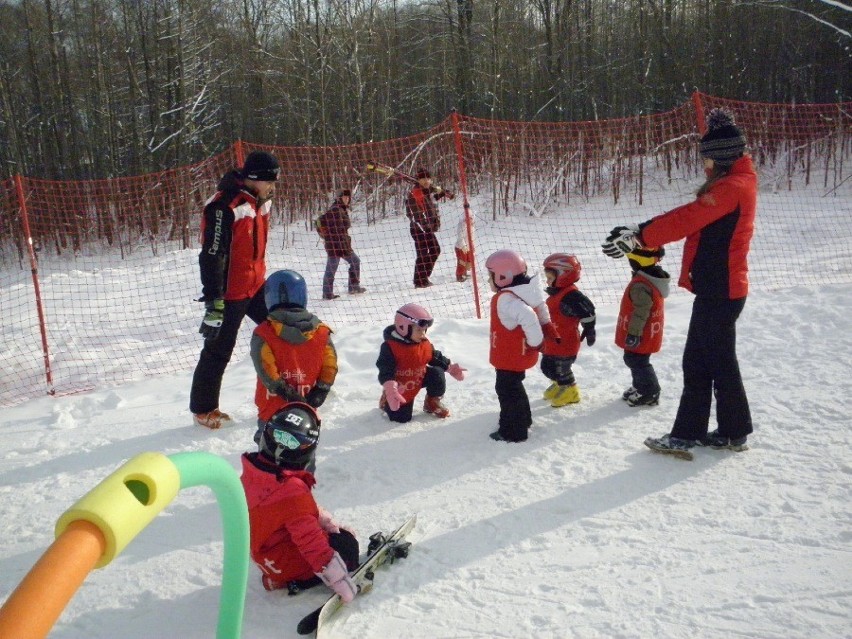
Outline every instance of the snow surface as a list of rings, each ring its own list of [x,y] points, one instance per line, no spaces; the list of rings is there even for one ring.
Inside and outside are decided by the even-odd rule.
[[[676,295],[668,302],[665,349],[653,359],[664,390],[660,407],[631,409],[618,399],[630,376],[612,339],[616,306],[599,306],[598,344],[582,350],[575,368],[583,399],[578,405],[554,409],[539,397],[547,382],[536,368],[527,377],[535,423],[528,442],[510,445],[488,439],[498,420],[492,368],[487,363],[487,323],[483,320],[438,320],[429,335],[440,350],[470,370],[464,383],[448,379],[449,419],[439,420],[420,411],[421,394],[412,423],[392,425],[379,414],[375,361],[385,320],[372,325],[335,327],[341,372],[323,412],[323,432],[318,458],[317,501],[355,529],[363,546],[371,532],[395,528],[410,512],[419,514],[410,558],[376,574],[376,587],[336,616],[329,637],[852,637],[852,527],[850,521],[849,363],[852,358],[852,285],[833,285],[817,290],[801,287],[751,294],[739,324],[739,355],[756,428],[746,453],[698,449],[694,463],[654,454],[641,445],[644,437],[669,431],[681,388],[680,358],[691,308],[690,295]],[[74,396],[39,399],[2,411],[0,467],[0,595],[4,600],[52,541],[54,523],[61,513],[129,458],[141,452],[207,451],[225,457],[236,469],[254,431],[254,370],[247,358],[232,363],[225,376],[221,406],[236,418],[237,426],[214,433],[191,427],[187,407],[190,374],[156,378]],[[113,563],[91,574],[54,627],[51,637],[210,637],[215,636],[223,545],[217,504],[210,489],[184,489]],[[249,578],[243,637],[294,637],[297,621],[326,598],[322,588],[292,597],[263,590],[254,565]],[[423,293],[422,299],[437,299],[446,284]]]

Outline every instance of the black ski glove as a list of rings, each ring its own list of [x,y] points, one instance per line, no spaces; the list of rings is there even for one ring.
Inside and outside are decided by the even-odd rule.
[[[311,406],[315,408],[319,407],[324,403],[331,388],[329,384],[322,382],[317,382],[315,386],[309,391],[306,398],[306,402]]]
[[[585,339],[588,346],[593,346],[596,340],[596,336],[595,321],[590,321],[592,322],[583,323],[580,338],[581,343]]]
[[[224,300],[219,299],[209,300],[205,302],[205,314],[199,329],[199,333],[203,336],[205,340],[214,339],[217,335],[222,325],[224,314]]]
[[[641,336],[632,335],[628,334],[625,340],[625,346],[628,348],[633,349],[637,348],[640,344],[641,340]]]

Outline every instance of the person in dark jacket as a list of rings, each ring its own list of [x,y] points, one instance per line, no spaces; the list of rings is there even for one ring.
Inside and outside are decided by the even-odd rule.
[[[747,257],[754,228],[757,198],[757,176],[750,156],[745,154],[745,137],[727,112],[716,108],[708,116],[708,130],[699,143],[707,179],[698,192],[695,200],[634,227],[615,227],[604,245],[604,252],[611,257],[620,257],[638,247],[659,246],[686,238],[679,285],[695,294],[683,359],[684,386],[675,422],[670,433],[659,438],[647,438],[645,444],[653,450],[691,459],[690,449],[697,445],[737,451],[747,450],[746,439],[753,430],[750,410],[736,355],[736,321],[743,309],[748,291]],[[711,403],[715,396],[718,429],[708,434]]]
[[[334,299],[340,296],[334,294],[334,280],[341,258],[349,264],[348,277],[348,293],[353,294],[363,293],[366,289],[360,285],[360,260],[357,254],[353,251],[349,231],[351,224],[349,213],[351,198],[351,190],[347,189],[341,191],[338,197],[327,212],[321,218],[321,233],[327,254],[327,261],[323,281],[323,299]]]
[[[406,213],[410,221],[410,232],[415,244],[416,257],[413,281],[415,288],[421,288],[432,286],[430,278],[441,250],[436,234],[440,229],[441,219],[436,202],[448,195],[446,191],[432,186],[431,174],[425,169],[421,167],[415,175],[418,183],[410,192],[405,203]]]
[[[204,345],[194,372],[190,396],[190,408],[196,425],[216,430],[232,421],[229,415],[219,410],[219,397],[223,375],[232,354],[243,318],[247,315],[257,324],[266,319],[267,311],[264,299],[265,257],[271,199],[280,168],[277,159],[267,152],[255,151],[248,155],[241,170],[228,172],[220,181],[217,192],[206,202],[201,223],[201,247],[199,262],[205,314],[199,330],[204,338]]]

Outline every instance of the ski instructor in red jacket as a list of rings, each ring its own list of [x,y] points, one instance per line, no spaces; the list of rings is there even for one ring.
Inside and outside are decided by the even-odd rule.
[[[225,369],[231,357],[241,323],[246,315],[259,325],[268,315],[264,297],[265,255],[271,199],[280,168],[277,158],[264,151],[255,151],[248,155],[241,170],[230,172],[223,176],[214,195],[206,202],[201,223],[201,247],[199,262],[205,314],[199,330],[204,338],[204,345],[194,372],[190,396],[190,407],[196,425],[216,430],[231,421],[229,415],[219,410],[219,395]]]
[[[650,449],[690,459],[689,449],[697,445],[737,451],[746,450],[746,438],[753,431],[750,409],[741,377],[736,352],[736,321],[743,309],[748,291],[747,258],[754,227],[758,184],[751,157],[744,153],[747,141],[729,113],[715,108],[708,116],[708,130],[699,143],[707,180],[697,192],[697,199],[633,227],[615,227],[603,246],[605,254],[616,258],[644,246],[659,246],[686,238],[679,284],[695,296],[683,357],[684,386],[673,428],[670,433],[659,438],[649,438],[644,442]],[[711,405],[715,395],[718,429],[708,434]]]

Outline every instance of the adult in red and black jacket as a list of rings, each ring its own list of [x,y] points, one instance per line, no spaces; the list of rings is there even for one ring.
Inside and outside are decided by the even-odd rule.
[[[353,251],[349,230],[351,226],[349,211],[352,193],[348,188],[341,191],[338,197],[326,213],[322,217],[322,235],[327,256],[327,260],[322,287],[324,299],[334,299],[334,280],[341,258],[349,264],[348,275],[348,293],[359,293],[364,292],[364,288],[360,286],[360,260],[357,254]]]
[[[201,226],[201,247],[199,262],[202,287],[202,299],[207,307],[200,331],[206,339],[194,373],[190,396],[190,410],[195,415],[195,424],[214,429],[223,425],[231,419],[219,410],[219,397],[223,374],[232,354],[243,318],[247,315],[257,324],[268,316],[264,298],[265,256],[271,198],[280,165],[270,153],[253,151],[247,158],[241,171],[230,171],[220,181],[217,192],[205,204]]]
[[[421,288],[431,286],[430,277],[441,251],[436,235],[440,228],[441,221],[436,202],[446,196],[446,191],[432,186],[431,174],[426,170],[421,168],[417,172],[415,176],[419,184],[410,191],[406,201],[406,214],[410,221],[410,232],[415,244],[416,256],[413,281],[415,288]]]
[[[743,444],[753,429],[750,410],[736,355],[736,321],[744,307],[748,291],[747,258],[754,227],[758,186],[756,173],[750,157],[744,154],[745,138],[726,112],[715,109],[708,118],[708,131],[701,140],[700,151],[704,159],[707,182],[699,189],[697,199],[639,225],[638,242],[645,246],[659,246],[686,238],[679,285],[694,293],[695,297],[683,358],[684,387],[674,425],[669,435],[662,438],[664,446],[689,447],[701,443],[726,447],[735,441]],[[711,405],[715,395],[718,431],[708,434]]]

